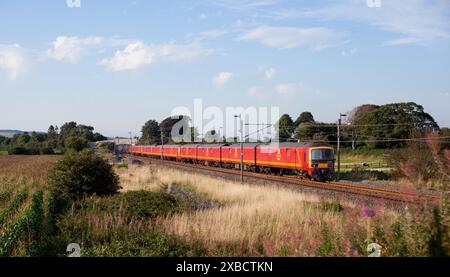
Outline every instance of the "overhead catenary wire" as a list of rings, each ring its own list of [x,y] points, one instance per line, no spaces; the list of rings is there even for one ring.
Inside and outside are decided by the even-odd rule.
[[[450,142],[450,136],[443,136],[445,137],[429,138],[424,137],[420,138],[415,138],[403,139],[395,138],[389,139],[377,138],[366,140],[353,140],[355,141],[350,140],[342,141],[341,139],[341,142],[349,143],[354,142],[361,142],[359,143],[366,142],[392,142],[413,141],[433,141]],[[302,140],[300,141],[309,142],[337,142],[337,139],[336,141],[330,140]],[[296,141],[297,141],[297,139],[291,139],[289,140]]]

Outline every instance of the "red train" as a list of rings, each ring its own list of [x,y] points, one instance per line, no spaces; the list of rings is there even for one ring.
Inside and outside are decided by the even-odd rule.
[[[261,144],[244,144],[243,150],[244,170],[269,174],[296,175],[316,180],[325,181],[332,180],[334,172],[334,151],[330,144],[314,142],[304,142],[300,143],[280,143],[277,148]],[[188,163],[193,163],[226,168],[240,168],[240,145],[236,144],[231,145],[227,144],[193,144],[191,145],[138,146],[133,146],[129,148],[128,152],[133,155],[146,156]]]

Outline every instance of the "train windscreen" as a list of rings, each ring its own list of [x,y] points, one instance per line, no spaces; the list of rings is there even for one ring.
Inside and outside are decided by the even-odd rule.
[[[331,149],[313,149],[311,152],[311,160],[317,160],[324,161],[322,160],[330,161],[334,159],[333,154],[333,150]]]

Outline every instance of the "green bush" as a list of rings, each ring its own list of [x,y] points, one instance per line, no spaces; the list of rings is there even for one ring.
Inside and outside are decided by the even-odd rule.
[[[87,150],[79,153],[71,152],[66,153],[56,164],[49,174],[48,178],[48,182],[50,190],[57,200],[59,208],[63,208],[72,200],[77,200],[87,196],[95,195],[102,196],[106,196],[116,194],[121,187],[119,185],[119,178],[114,171],[111,165],[101,158],[97,156],[90,151]]]
[[[38,148],[20,147],[12,147],[8,149],[8,154],[11,155],[50,155],[54,154],[54,150],[51,148]]]
[[[40,150],[40,154],[43,155],[54,155],[55,153],[53,148],[41,148]]]
[[[128,169],[128,164],[122,163],[124,164],[118,164],[114,165],[117,167],[115,168],[122,169]]]
[[[178,199],[171,195],[163,192],[141,191],[131,191],[129,192],[121,193],[108,198],[97,198],[93,199],[91,198],[78,202],[75,206],[75,208],[86,211],[105,212],[119,212],[120,210],[124,211],[127,221],[138,218],[141,219],[155,218],[158,216],[163,216],[182,211],[182,204]]]
[[[107,141],[105,142],[101,142],[97,144],[97,147],[103,149],[104,149],[110,152],[113,152],[115,148],[115,143],[113,142]]]
[[[351,171],[345,172],[341,172],[341,179],[354,180],[388,180],[391,178],[390,174],[383,171],[375,170],[366,170],[352,169]]]

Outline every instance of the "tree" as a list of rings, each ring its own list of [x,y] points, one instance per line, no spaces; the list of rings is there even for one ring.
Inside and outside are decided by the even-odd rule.
[[[65,138],[66,138],[75,133],[76,133],[77,127],[77,123],[72,121],[73,122],[69,122],[62,125],[60,129],[60,133],[59,134],[61,138],[61,142],[64,143]]]
[[[65,148],[68,150],[73,150],[78,152],[84,150],[82,149],[88,148],[88,142],[85,138],[75,135],[70,135],[72,136],[67,137],[64,141]]]
[[[93,139],[92,142],[95,142],[107,140],[108,138],[97,132],[96,131],[93,135]]]
[[[58,143],[58,139],[57,126],[56,128],[52,125],[50,125],[47,134],[47,145],[49,148],[53,148],[53,149],[57,147]]]
[[[299,124],[295,130],[295,138],[302,141],[314,140],[317,141],[335,141],[337,138],[336,134],[335,127],[330,125],[330,124],[314,122],[315,123],[309,122],[306,122]]]
[[[91,195],[106,196],[116,194],[121,188],[119,184],[119,178],[110,164],[90,151],[89,149],[78,153],[70,151],[65,154],[63,158],[58,161],[50,172],[48,178],[48,183],[50,191],[57,201],[59,208],[65,208],[70,201],[78,200]]]
[[[71,137],[77,137],[81,140],[88,142],[94,142],[108,139],[102,135],[98,133],[94,133],[94,129],[92,126],[82,125],[83,124],[77,125],[77,123],[75,122],[68,122],[61,126],[60,131],[59,138],[60,136],[60,141],[63,145],[62,146],[66,147],[65,143],[68,138]]]
[[[295,130],[294,123],[291,117],[287,114],[283,114],[275,125],[275,129],[278,130],[278,137],[280,142],[289,140],[292,136]]]
[[[142,135],[139,141],[139,144],[143,145],[160,144],[161,142],[161,131],[158,122],[154,120],[148,120],[144,125],[141,130]]]
[[[0,145],[6,145],[7,139],[6,137],[2,136],[0,136]]]
[[[176,116],[172,116],[165,119],[159,124],[161,132],[163,136],[164,144],[172,143],[176,140],[180,143],[182,140],[187,141],[190,139],[188,132],[189,123],[190,119],[188,116],[182,115],[178,115]]]
[[[28,133],[24,133],[22,134],[17,134],[13,136],[11,140],[11,144],[15,146],[24,146],[29,142],[31,137],[30,136]]]
[[[365,115],[379,108],[379,106],[371,104],[365,104],[356,107],[349,112],[348,111],[347,116],[345,122],[346,123],[351,124],[355,124],[355,123],[360,121]]]
[[[359,134],[358,133],[357,128],[353,125],[357,122],[361,121],[361,119],[365,117],[369,112],[376,110],[379,106],[371,104],[365,104],[358,106],[351,110],[352,111],[347,112],[347,116],[344,121],[344,124],[341,129],[341,137],[345,140],[351,140],[351,146],[353,150],[356,148],[356,142]]]
[[[367,113],[361,118],[355,122],[355,125],[364,125],[357,128],[358,134],[367,140],[371,140],[374,142],[368,142],[367,145],[374,147],[389,147],[402,146],[406,143],[402,141],[379,141],[382,140],[388,140],[405,139],[410,138],[411,132],[414,130],[418,130],[423,132],[439,130],[439,126],[434,120],[432,116],[425,112],[422,106],[412,102],[406,103],[398,103],[383,105]]]
[[[309,112],[305,111],[307,112],[302,112],[299,116],[294,123],[295,128],[296,127],[300,124],[303,123],[310,123],[315,122],[314,118],[311,112]]]

